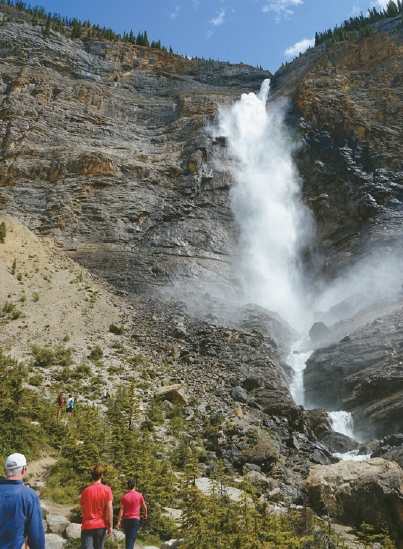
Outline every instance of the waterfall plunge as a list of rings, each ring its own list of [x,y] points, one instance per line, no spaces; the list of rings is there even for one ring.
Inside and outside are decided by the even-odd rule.
[[[265,80],[258,95],[251,93],[242,95],[241,100],[229,108],[222,107],[219,112],[218,126],[214,132],[216,137],[222,136],[226,138],[234,184],[230,195],[232,209],[240,230],[238,261],[237,267],[242,279],[244,292],[248,299],[278,313],[297,329],[306,329],[312,322],[306,301],[300,262],[300,253],[311,237],[313,230],[313,222],[309,211],[301,201],[299,179],[292,160],[294,146],[286,132],[284,122],[284,107],[278,104],[271,104],[266,108],[270,82]],[[304,405],[303,371],[310,352],[296,353],[289,356],[288,361],[296,374],[290,388],[294,400],[299,404]],[[335,429],[352,436],[351,415],[345,412],[334,412],[332,419]]]
[[[298,328],[306,325],[301,271],[299,260],[301,248],[306,244],[312,232],[313,225],[309,211],[301,201],[299,179],[292,160],[293,145],[285,130],[284,119],[284,108],[278,104],[265,107],[269,91],[269,79],[263,82],[259,95],[243,94],[241,100],[228,109],[220,108],[217,135],[225,136],[231,161],[231,169],[235,183],[230,194],[232,209],[240,230],[238,262],[237,267],[243,282],[243,288],[247,299],[277,312],[292,325]]]

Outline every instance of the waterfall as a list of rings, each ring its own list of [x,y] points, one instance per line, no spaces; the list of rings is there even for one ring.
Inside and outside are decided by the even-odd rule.
[[[258,94],[251,93],[242,95],[241,99],[230,107],[220,107],[217,126],[212,130],[214,137],[225,138],[229,160],[216,165],[217,169],[231,172],[233,183],[230,193],[231,207],[239,228],[239,238],[236,269],[241,278],[246,299],[277,312],[296,329],[305,331],[313,323],[306,297],[309,293],[304,285],[300,260],[302,250],[307,244],[313,235],[313,223],[310,212],[301,200],[300,183],[292,158],[295,146],[287,132],[284,120],[286,103],[267,102],[270,88],[270,81],[265,79]],[[302,340],[295,345],[296,351],[288,356],[288,364],[293,368],[295,375],[289,388],[296,404],[304,405],[303,369],[312,351],[305,351]],[[353,427],[350,415],[345,412],[332,412],[333,429],[353,437]]]
[[[304,393],[303,376],[303,372],[306,367],[306,362],[311,354],[312,354],[312,350],[305,352],[301,352],[295,349],[289,356],[288,354],[287,363],[290,365],[294,372],[294,376],[292,381],[290,385],[290,391],[293,398],[296,404],[304,406],[305,402]],[[296,349],[298,349],[301,342],[298,342],[295,346]]]
[[[215,136],[225,137],[231,164],[216,167],[231,171],[234,183],[230,192],[231,207],[240,230],[236,268],[241,278],[246,299],[278,312],[284,318],[297,328],[306,318],[305,294],[301,273],[300,258],[301,249],[307,242],[312,232],[312,221],[309,211],[301,201],[298,175],[291,157],[295,146],[287,133],[284,122],[285,106],[274,103],[266,104],[269,92],[269,80],[265,80],[258,95],[253,93],[243,94],[240,100],[229,108],[220,107],[218,124],[214,131]]]
[[[334,411],[329,413],[329,417],[331,421],[332,425],[332,429],[337,432],[341,433],[354,439],[353,424],[353,419],[351,413],[343,411]]]

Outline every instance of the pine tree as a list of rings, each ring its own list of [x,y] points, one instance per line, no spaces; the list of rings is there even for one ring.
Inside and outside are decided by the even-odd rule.
[[[44,34],[45,37],[49,37],[50,35],[51,23],[51,19],[49,15],[46,22],[46,24],[45,29],[43,34]]]

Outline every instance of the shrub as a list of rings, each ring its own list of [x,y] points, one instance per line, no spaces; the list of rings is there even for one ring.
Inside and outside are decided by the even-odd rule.
[[[89,359],[95,362],[99,360],[103,357],[103,351],[101,347],[97,345],[91,351],[89,357]]]
[[[34,374],[36,375],[31,376],[28,381],[30,385],[38,387],[39,386],[40,386],[43,380],[43,376],[39,374]]]
[[[0,317],[10,318],[13,320],[15,320],[19,318],[23,315],[22,311],[18,310],[15,305],[10,302],[6,301],[0,311]]]
[[[39,301],[40,297],[39,293],[36,291],[35,290],[32,294],[33,299],[35,302]]]
[[[89,377],[92,375],[92,371],[90,366],[86,364],[83,363],[76,367],[74,378],[75,377],[80,377],[84,378]]]
[[[4,243],[7,232],[6,225],[4,221],[0,223],[0,242]]]
[[[69,367],[72,363],[72,357],[71,359],[72,349],[70,348],[65,348],[62,346],[58,346],[53,349],[46,347],[41,347],[35,344],[31,346],[34,366],[45,367],[49,367],[58,364],[63,367]]]
[[[109,327],[109,331],[112,333],[119,335],[122,335],[124,332],[124,326],[122,325],[119,327],[113,324],[112,323]]]

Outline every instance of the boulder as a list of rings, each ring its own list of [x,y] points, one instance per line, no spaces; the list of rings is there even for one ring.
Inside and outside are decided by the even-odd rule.
[[[308,421],[311,428],[316,437],[320,439],[327,432],[332,430],[331,423],[328,414],[324,408],[317,408],[310,410],[305,410],[304,415]]]
[[[333,431],[329,431],[322,437],[322,441],[329,449],[333,453],[341,453],[341,454],[355,450],[359,448],[360,444],[355,440],[348,436],[338,432]]]
[[[259,430],[258,433],[257,443],[252,447],[244,450],[242,455],[244,463],[248,463],[258,465],[263,472],[268,472],[277,461],[280,454],[280,450],[276,441],[269,436],[269,434],[264,431]]]
[[[239,386],[236,386],[232,388],[231,392],[231,396],[235,401],[243,403],[247,403],[251,400],[250,399],[248,392],[243,387]]]
[[[75,539],[80,539],[81,537],[81,524],[75,523],[69,523],[69,524],[66,529],[66,535],[68,538]]]
[[[168,541],[167,541],[162,544],[160,549],[175,549],[185,544],[185,540],[183,539],[172,539]]]
[[[187,404],[188,398],[185,392],[185,387],[181,384],[173,384],[175,385],[166,386],[158,388],[156,392],[156,397],[164,397],[164,399],[174,402],[177,402],[183,404]]]
[[[247,390],[252,390],[257,388],[263,385],[263,381],[264,381],[261,376],[256,375],[252,375],[245,379],[242,383],[242,387]]]
[[[316,465],[312,467],[306,482],[306,488],[314,508],[319,512],[326,512],[341,522],[353,526],[358,526],[363,522],[374,524],[380,519],[386,521],[389,527],[391,534],[399,549],[403,549],[403,541],[401,535],[403,528],[403,470],[395,463],[379,458],[360,462],[352,461],[343,461],[328,466]]]
[[[111,540],[112,541],[121,542],[125,540],[125,536],[124,532],[116,529],[114,529],[112,533]]]
[[[54,515],[50,514],[46,516],[47,527],[48,526],[49,533],[62,534],[66,531],[66,529],[69,524],[69,520],[65,517],[61,515]]]
[[[377,451],[371,454],[371,458],[380,457],[386,460],[396,462],[403,469],[403,447],[383,447],[381,452]]]
[[[252,486],[259,488],[264,491],[269,491],[278,488],[278,481],[269,477],[266,477],[262,474],[255,470],[253,470],[246,473],[246,477]]]
[[[58,535],[53,533],[48,533],[50,534],[45,534],[45,543],[46,549],[62,549],[66,546],[67,542],[68,541],[64,539]]]

